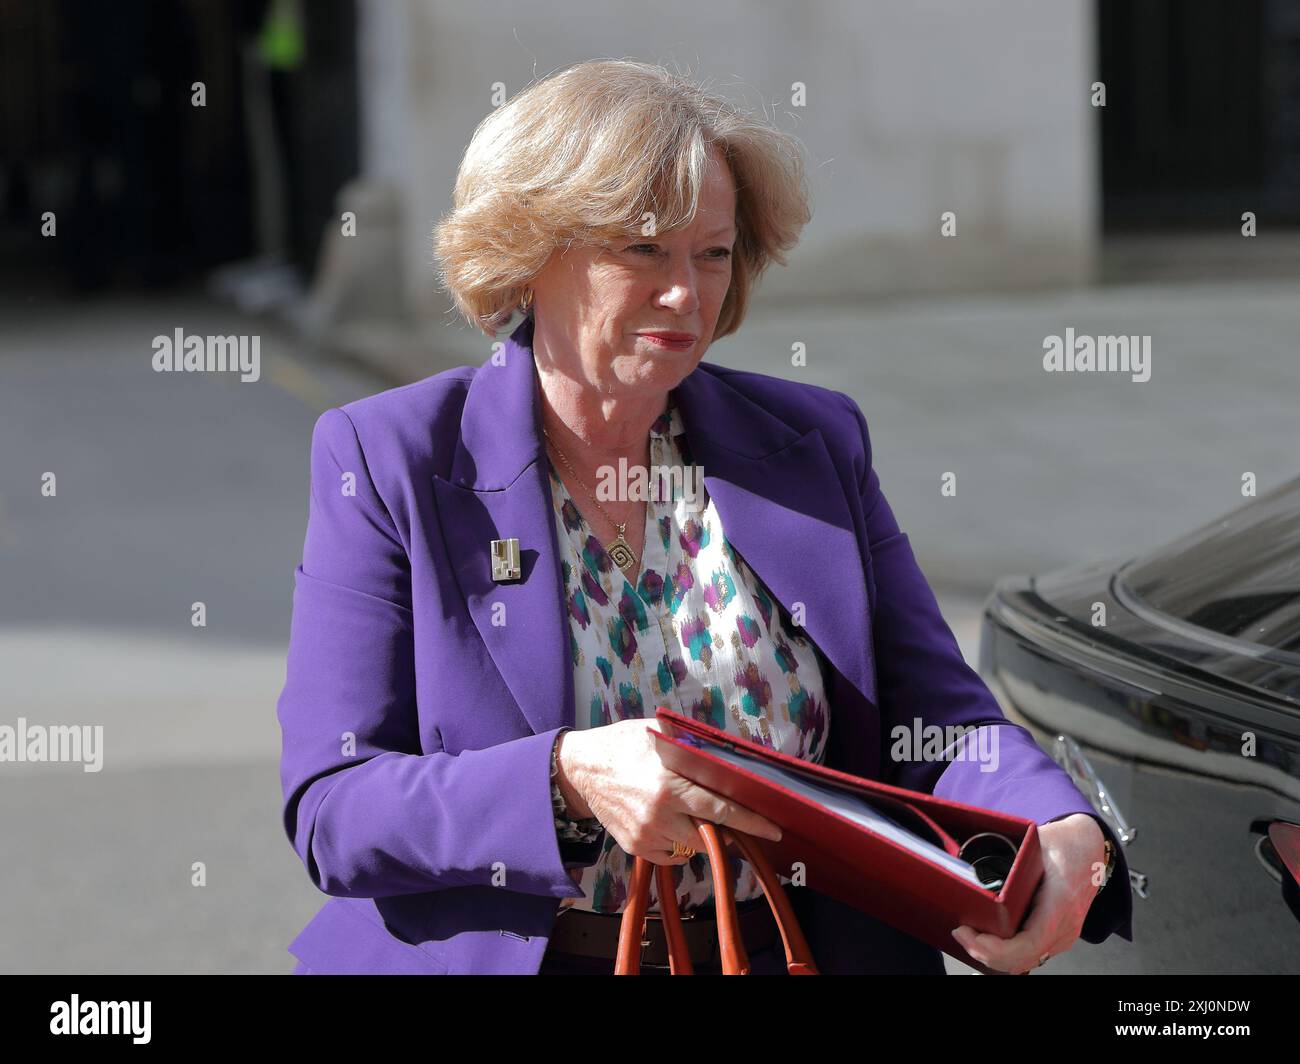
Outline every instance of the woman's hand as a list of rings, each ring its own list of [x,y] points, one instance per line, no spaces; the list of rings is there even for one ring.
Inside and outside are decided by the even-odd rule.
[[[563,732],[557,762],[560,787],[573,817],[595,816],[625,852],[664,865],[686,864],[687,857],[669,858],[675,840],[705,853],[705,843],[689,816],[776,840],[782,835],[778,826],[760,815],[694,783],[668,769],[660,759],[652,731],[661,731],[654,719],[627,719],[596,728]]]
[[[1006,939],[987,933],[977,933],[965,924],[953,932],[954,937],[973,959],[998,972],[1022,974],[1035,968],[1044,954],[1055,955],[1069,949],[1077,939],[1089,909],[1102,884],[1100,869],[1104,867],[1104,836],[1095,818],[1079,813],[1038,827],[1044,862],[1044,876],[1032,901],[1028,918],[1019,934]]]

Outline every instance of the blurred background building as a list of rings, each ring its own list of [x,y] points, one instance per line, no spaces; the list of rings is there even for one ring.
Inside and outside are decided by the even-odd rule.
[[[435,285],[428,230],[447,208],[461,152],[499,87],[508,96],[556,67],[601,54],[660,58],[771,114],[807,144],[816,212],[790,269],[772,271],[766,298],[821,301],[922,293],[985,291],[1220,273],[1225,260],[1250,273],[1293,273],[1300,265],[1292,235],[1300,217],[1300,9],[1284,0],[1179,4],[1172,0],[946,3],[713,4],[689,9],[689,22],[588,0],[571,0],[562,13],[500,0],[470,6],[426,0],[140,0],[113,6],[70,0],[7,0],[1,6],[4,261],[29,279],[37,270],[78,292],[172,284],[235,263],[288,266],[339,344],[388,333],[395,321],[441,326],[448,308]],[[1243,254],[1237,232],[1242,208],[1257,212],[1269,251]],[[35,209],[57,211],[66,233],[44,241],[32,221]],[[962,241],[939,235],[940,212],[956,212]],[[357,238],[339,236],[342,211],[358,213]],[[274,271],[266,301],[295,291]],[[205,106],[192,106],[192,82],[206,86]],[[1105,84],[1105,106],[1094,106],[1094,81]],[[806,86],[806,103],[791,103],[797,84]]]

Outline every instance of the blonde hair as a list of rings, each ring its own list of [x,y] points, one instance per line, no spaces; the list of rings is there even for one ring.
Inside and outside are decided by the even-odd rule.
[[[454,209],[434,227],[434,246],[441,284],[466,319],[491,337],[531,300],[530,281],[559,246],[617,241],[640,231],[644,214],[653,212],[659,235],[687,225],[694,217],[711,145],[725,158],[735,184],[737,237],[732,258],[732,279],[712,338],[734,333],[743,320],[752,288],[773,259],[782,265],[811,214],[799,141],[662,67],[622,58],[579,62],[525,88],[480,122],[462,159],[454,191]]]

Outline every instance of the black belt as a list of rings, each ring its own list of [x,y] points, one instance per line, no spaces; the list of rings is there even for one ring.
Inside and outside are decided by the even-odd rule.
[[[616,956],[623,913],[602,913],[567,906],[558,912],[546,952],[604,959],[612,962]],[[715,908],[710,904],[682,913],[682,926],[692,962],[699,965],[720,965]],[[756,953],[780,941],[780,934],[766,898],[760,897],[736,903],[739,931],[747,953]],[[667,944],[660,913],[647,913],[641,953],[641,964],[663,966],[669,963]]]

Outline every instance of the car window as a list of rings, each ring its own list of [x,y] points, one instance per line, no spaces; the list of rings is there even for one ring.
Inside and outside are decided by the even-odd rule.
[[[1264,648],[1300,655],[1300,481],[1299,477],[1283,487],[1121,569],[1117,575],[1128,591],[1151,609],[1197,629]]]

